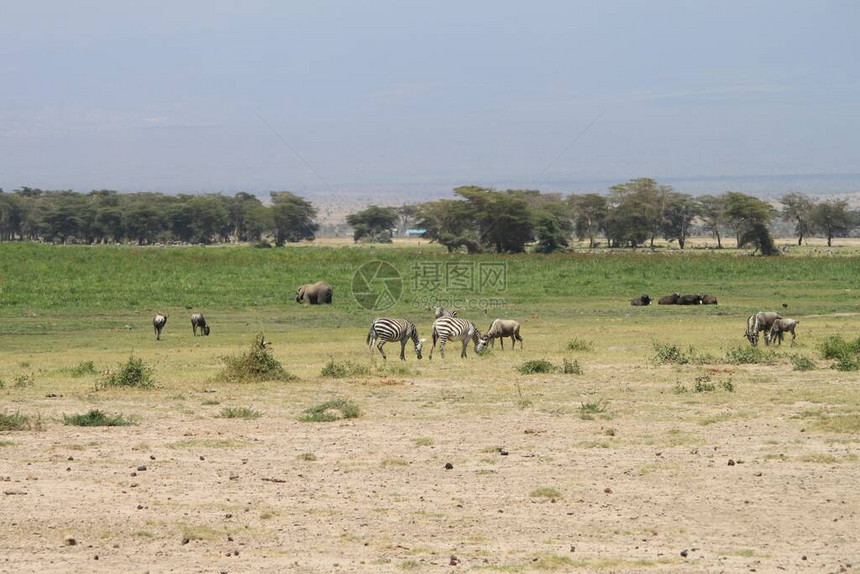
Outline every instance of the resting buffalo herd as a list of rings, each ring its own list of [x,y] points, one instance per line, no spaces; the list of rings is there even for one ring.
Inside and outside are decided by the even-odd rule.
[[[681,295],[678,293],[671,293],[673,294],[661,297],[656,301],[660,305],[718,305],[716,296],[710,295],[693,294],[687,295]],[[644,294],[631,300],[631,306],[649,306],[653,300],[649,295]]]

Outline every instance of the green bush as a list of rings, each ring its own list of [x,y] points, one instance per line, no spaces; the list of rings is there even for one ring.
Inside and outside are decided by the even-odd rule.
[[[726,361],[731,364],[737,365],[744,364],[773,364],[776,359],[776,354],[771,351],[765,351],[760,348],[746,345],[742,345],[728,350],[726,354]]]
[[[710,392],[715,390],[715,385],[711,383],[711,379],[710,375],[702,375],[695,378],[695,383],[693,389],[696,392]]]
[[[860,359],[854,359],[847,357],[840,357],[832,366],[832,368],[841,371],[855,371],[860,370]]]
[[[93,361],[83,361],[69,370],[70,375],[75,378],[79,377],[96,374],[97,372]]]
[[[530,360],[525,362],[518,367],[518,371],[522,374],[550,373],[556,371],[556,367],[549,361],[542,359],[536,359],[534,360]]]
[[[237,418],[249,420],[260,418],[263,414],[259,411],[245,407],[224,407],[218,415],[219,418]]]
[[[351,419],[359,417],[361,414],[359,407],[354,403],[346,399],[334,399],[305,410],[299,420],[303,422],[331,422],[343,419]]]
[[[849,358],[860,353],[860,337],[852,341],[845,341],[840,335],[832,335],[827,338],[821,343],[820,348],[823,359],[837,359]]]
[[[152,368],[146,365],[143,360],[132,355],[127,361],[119,366],[119,370],[114,372],[108,371],[96,386],[97,388],[120,387],[140,388],[147,389],[153,388],[156,384],[152,376]]]
[[[258,333],[252,341],[248,351],[242,354],[221,357],[226,366],[217,377],[228,382],[237,382],[286,381],[296,378],[284,369],[282,365],[272,354],[270,348],[270,342],[266,340],[263,333]]]
[[[321,371],[322,376],[330,378],[344,378],[352,376],[363,376],[369,374],[369,369],[366,365],[357,364],[347,360],[338,361],[332,358],[324,365]]]
[[[134,424],[132,420],[121,415],[109,415],[97,409],[94,409],[84,414],[67,415],[63,415],[63,420],[65,425],[88,427],[103,426],[126,426]]]
[[[791,358],[792,367],[794,371],[810,371],[816,369],[816,363],[811,359],[803,355],[796,355]]]
[[[0,431],[42,430],[41,419],[38,418],[34,419],[17,411],[13,413],[0,413]]]
[[[686,353],[677,345],[654,342],[653,344],[654,354],[652,358],[652,362],[657,365],[670,364],[687,364],[692,362],[692,348]]]
[[[569,351],[591,351],[594,347],[594,342],[578,338],[575,338],[567,342],[566,349]]]

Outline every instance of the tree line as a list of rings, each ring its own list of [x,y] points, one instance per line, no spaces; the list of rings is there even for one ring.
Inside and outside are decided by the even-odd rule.
[[[315,220],[318,212],[311,203],[289,192],[271,192],[271,205],[265,205],[254,195],[242,192],[230,197],[219,194],[195,195],[168,195],[154,192],[121,194],[111,190],[95,190],[85,194],[65,190],[52,191],[23,187],[10,193],[0,192],[0,241],[25,240],[54,242],[101,243],[135,242],[142,245],[158,242],[181,242],[207,244],[217,242],[274,240],[277,245],[304,240],[313,240],[319,227]]]
[[[495,190],[473,186],[460,187],[453,190],[458,199],[444,199],[411,206],[408,216],[415,227],[423,229],[425,238],[445,246],[451,252],[464,249],[470,253],[486,252],[509,253],[523,252],[530,243],[535,251],[549,253],[567,248],[572,237],[596,247],[600,237],[610,248],[652,246],[659,236],[684,249],[691,234],[706,233],[712,235],[719,249],[726,234],[732,234],[739,248],[749,246],[766,255],[778,253],[770,229],[780,221],[792,224],[799,244],[807,237],[815,235],[826,237],[829,246],[834,237],[845,237],[860,224],[860,212],[850,210],[846,201],[833,199],[818,201],[800,193],[788,193],[781,198],[781,209],[750,195],[734,192],[696,197],[676,191],[649,178],[640,178],[610,187],[608,195],[541,193],[535,190]],[[390,231],[405,209],[372,207],[348,217],[356,241],[390,241]]]
[[[818,200],[799,193],[788,193],[780,199],[781,209],[753,196],[736,192],[693,197],[646,177],[611,186],[608,195],[544,193],[534,190],[498,190],[476,186],[457,187],[454,199],[443,199],[399,208],[372,206],[346,217],[355,241],[384,242],[412,227],[422,229],[424,237],[453,251],[512,253],[524,252],[530,244],[536,252],[550,253],[568,248],[573,236],[593,248],[605,242],[610,248],[652,246],[658,237],[676,243],[683,250],[689,236],[704,233],[712,235],[720,249],[725,235],[733,236],[739,247],[750,246],[766,255],[778,253],[771,234],[775,224],[790,225],[800,245],[809,236],[826,237],[829,246],[834,237],[845,237],[860,225],[860,212],[850,210],[846,200]],[[316,208],[308,201],[288,191],[270,192],[271,205],[265,205],[254,195],[242,192],[233,196],[148,193],[121,194],[111,190],[95,190],[88,193],[53,191],[24,187],[7,194],[0,190],[0,241],[22,240],[87,243],[132,242],[142,244],[161,242],[211,243],[273,241],[276,245],[314,239],[319,230]]]

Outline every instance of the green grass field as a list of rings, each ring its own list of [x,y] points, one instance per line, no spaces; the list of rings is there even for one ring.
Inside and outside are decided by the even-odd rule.
[[[131,561],[154,568],[328,572],[343,567],[359,571],[439,570],[456,554],[460,569],[474,571],[706,571],[837,570],[860,549],[860,497],[855,489],[860,437],[860,371],[835,371],[819,348],[834,333],[853,340],[860,335],[860,255],[852,248],[817,257],[807,250],[768,260],[735,252],[580,253],[548,256],[449,256],[434,246],[248,248],[142,248],[0,244],[0,475],[8,492],[0,508],[0,522],[15,525],[0,540],[22,572],[50,561],[65,571],[116,571]],[[438,291],[440,297],[500,298],[504,309],[461,311],[484,330],[496,315],[521,320],[524,348],[459,358],[459,344],[448,346],[446,359],[418,360],[408,347],[406,364],[396,360],[400,345],[387,345],[388,365],[365,348],[366,329],[375,315],[407,316],[428,339],[433,315],[412,282],[414,264],[506,263],[505,291]],[[374,259],[392,263],[403,277],[404,294],[394,308],[380,313],[363,309],[349,294],[354,272]],[[224,356],[243,352],[261,330],[291,378],[259,383],[227,383],[220,379]],[[800,320],[797,342],[749,359],[743,334],[746,315],[769,308]],[[716,294],[719,306],[631,308],[628,299],[646,291],[654,297],[676,291]],[[102,387],[103,375],[133,355],[150,367],[154,388]],[[335,305],[311,307],[294,302],[295,286],[319,279],[335,285]],[[94,410],[132,425],[91,427],[63,424]],[[202,310],[213,329],[210,337],[192,337],[189,315]],[[656,345],[673,346],[690,362],[658,364]],[[171,315],[160,342],[155,341],[150,319],[157,310]],[[524,374],[523,362],[549,362],[553,372]],[[563,373],[564,361],[580,365],[582,374]],[[67,533],[80,540],[77,546],[62,547]]]

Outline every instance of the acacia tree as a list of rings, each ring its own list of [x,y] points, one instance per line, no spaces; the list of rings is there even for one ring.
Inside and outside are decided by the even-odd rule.
[[[603,228],[608,212],[608,204],[605,196],[593,194],[575,195],[570,196],[568,200],[573,210],[574,230],[578,240],[588,239],[590,249],[595,247],[595,237]]]
[[[525,249],[525,245],[534,239],[534,219],[528,203],[520,191],[512,190],[501,192],[474,186],[457,187],[454,192],[464,198],[469,205],[477,225],[481,243],[498,253],[522,253]]]
[[[774,217],[775,212],[770,204],[752,196],[736,192],[727,192],[725,195],[727,220],[737,236],[738,248],[751,244],[765,256],[778,255],[778,251],[767,226]]]
[[[619,212],[614,216],[613,228],[623,232],[625,227],[633,225],[636,229],[627,229],[622,238],[622,243],[630,242],[634,245],[645,242],[637,239],[644,234],[646,239],[650,239],[650,247],[653,247],[655,239],[660,232],[666,198],[672,190],[671,186],[659,184],[651,178],[639,178],[610,187],[610,194]]]
[[[276,245],[281,246],[286,242],[296,242],[304,240],[313,241],[319,226],[314,220],[317,215],[317,211],[311,203],[288,191],[270,192],[272,203],[272,216]]]
[[[677,240],[680,249],[684,249],[686,240],[690,233],[690,229],[693,221],[701,212],[701,205],[691,195],[669,191],[666,195],[661,229],[665,240]]]
[[[717,241],[717,248],[722,250],[721,237],[721,230],[727,225],[726,206],[726,200],[725,196],[718,196],[706,195],[699,197],[699,201],[701,208],[699,216],[703,224],[704,229],[710,231]]]
[[[784,207],[781,212],[782,219],[787,222],[793,222],[795,225],[795,233],[798,239],[798,246],[802,245],[803,238],[812,233],[812,225],[811,218],[813,209],[815,203],[813,199],[801,193],[794,193],[785,194],[780,200]]]
[[[445,246],[449,253],[454,252],[461,248],[465,247],[468,253],[472,254],[481,252],[481,245],[477,230],[477,225],[472,208],[466,201],[444,199],[419,205],[416,215],[416,225],[426,230],[422,237]]]
[[[380,243],[391,243],[392,229],[396,227],[398,220],[398,214],[394,208],[372,205],[358,213],[347,215],[346,222],[354,229],[353,238],[355,242],[363,240]]]
[[[852,229],[860,224],[860,213],[848,211],[848,201],[840,200],[828,200],[815,205],[811,212],[810,222],[814,229],[826,237],[828,246],[832,246],[832,238],[847,236]]]

